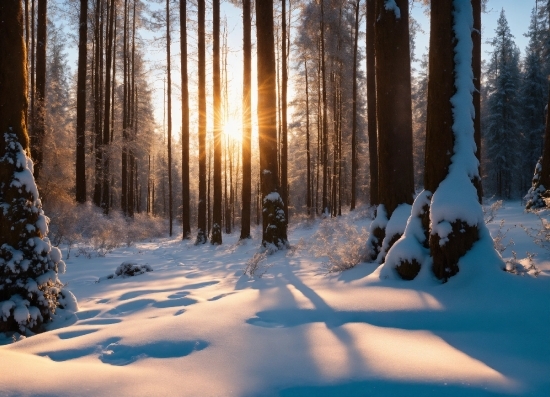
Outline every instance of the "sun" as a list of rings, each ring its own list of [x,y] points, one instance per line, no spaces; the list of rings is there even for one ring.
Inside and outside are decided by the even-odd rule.
[[[229,118],[225,123],[223,127],[223,133],[226,138],[229,138],[234,141],[241,141],[242,137],[242,127],[240,121],[237,120],[233,118]]]

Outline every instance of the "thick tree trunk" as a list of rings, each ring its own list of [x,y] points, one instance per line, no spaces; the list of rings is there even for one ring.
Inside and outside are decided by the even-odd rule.
[[[182,86],[181,90],[182,100],[182,187],[182,238],[186,239],[190,238],[191,229],[190,228],[190,195],[189,156],[189,104],[187,54],[187,14],[186,10],[187,0],[180,0],[180,35],[181,57],[181,76]]]
[[[87,43],[87,27],[88,5],[88,0],[80,0],[79,35],[78,58],[77,84],[76,125],[76,165],[75,169],[76,177],[76,194],[75,198],[78,203],[85,203],[87,194],[86,183],[85,147],[86,111],[86,87]]]
[[[413,204],[414,186],[412,144],[412,113],[410,68],[408,0],[396,0],[398,9],[386,9],[384,0],[376,0],[376,15],[378,15],[375,26],[376,78],[377,121],[378,133],[379,191],[378,198],[380,204],[384,205],[387,217],[389,220],[399,204]],[[385,236],[385,230],[379,227],[371,232],[376,238],[376,244],[382,244],[382,236],[388,239],[388,249],[399,236]]]
[[[101,129],[101,98],[102,84],[103,34],[103,20],[102,15],[103,7],[103,0],[97,0],[95,7],[95,26],[94,39],[95,43],[94,66],[94,130],[95,143],[94,145],[95,153],[95,175],[93,200],[95,205],[102,208],[102,198],[101,191],[102,187],[103,159],[103,137]]]
[[[213,222],[211,236],[211,244],[222,244],[222,171],[221,166],[222,160],[221,119],[221,92],[220,69],[220,4],[219,0],[213,0],[213,101],[214,123],[214,173],[213,177],[214,181],[213,214]]]
[[[276,111],[277,107],[276,90],[276,79],[273,25],[273,0],[256,0],[257,52],[259,141],[262,202],[262,245],[270,249],[283,247],[287,245],[286,220],[284,216],[284,205],[279,194],[278,181]]]
[[[455,75],[449,71],[455,71],[455,47],[457,40],[453,27],[454,0],[444,0],[431,3],[431,13],[428,96],[426,147],[425,186],[426,190],[434,193],[448,174],[451,162],[451,158],[454,153],[455,135],[453,131],[453,105],[450,100],[456,92]],[[472,246],[474,242],[478,240],[478,228],[458,219],[451,223],[452,231],[446,237],[446,242],[442,245],[440,236],[432,231],[429,236],[429,246],[433,261],[433,270],[436,277],[445,280],[458,272],[458,261]],[[428,218],[424,216],[424,227],[428,230]],[[474,47],[475,51],[480,51],[480,47]]]
[[[542,160],[541,163],[541,170],[540,174],[539,185],[543,185],[546,191],[550,190],[550,110],[546,115],[546,124],[544,140]],[[549,90],[548,102],[549,110],[550,108],[550,92]]]
[[[206,194],[206,95],[205,91],[206,77],[205,70],[206,66],[205,59],[205,0],[198,0],[198,94],[198,122],[199,128],[198,132],[199,148],[199,191],[198,214],[198,233],[196,243],[206,243],[207,239],[207,234],[206,203],[207,199]]]
[[[240,239],[250,238],[251,208],[251,112],[251,12],[251,5],[250,0],[243,0],[243,98],[243,120],[242,143],[242,170],[243,174],[241,232]]]
[[[36,89],[35,112],[35,118],[32,138],[31,141],[31,154],[34,164],[34,176],[37,181],[43,164],[43,144],[45,132],[45,107],[46,63],[47,24],[47,0],[38,0],[37,19],[37,34],[36,57]]]
[[[376,17],[375,4],[376,0],[366,0],[366,25],[366,40],[367,90],[367,105],[368,109],[367,113],[368,125],[369,154],[370,184],[370,204],[375,205],[379,204],[379,185],[378,148],[378,131],[376,113],[377,106],[376,95],[376,70],[375,47],[375,29]]]

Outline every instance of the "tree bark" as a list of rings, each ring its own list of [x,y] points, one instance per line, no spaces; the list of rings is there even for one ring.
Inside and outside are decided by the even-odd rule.
[[[37,19],[37,34],[36,57],[36,88],[35,119],[33,131],[33,135],[31,141],[31,154],[34,164],[34,174],[35,180],[38,180],[43,163],[43,144],[45,132],[45,107],[46,63],[47,24],[47,0],[38,0]]]
[[[273,0],[256,0],[257,52],[259,141],[262,202],[262,245],[268,249],[281,248],[287,245],[286,220],[284,216],[284,205],[279,194],[277,154],[277,117],[276,79],[273,25]]]
[[[198,123],[199,127],[198,131],[199,149],[199,191],[198,214],[198,233],[196,243],[204,244],[207,240],[206,198],[206,99],[205,86],[206,80],[205,70],[206,66],[205,59],[205,0],[198,0],[198,103]]]
[[[182,108],[182,199],[182,226],[183,230],[182,235],[182,239],[189,239],[191,234],[190,223],[190,195],[189,156],[189,103],[188,80],[187,49],[187,14],[186,10],[187,0],[180,0],[180,38],[181,54]]]
[[[288,201],[289,197],[288,190],[288,139],[287,100],[288,75],[287,64],[287,32],[286,9],[286,0],[282,0],[282,13],[281,17],[282,25],[282,38],[281,43],[282,47],[281,60],[281,123],[281,167],[281,194],[284,205],[285,218],[287,223],[289,219],[288,208]]]
[[[359,26],[359,18],[360,0],[356,0],[355,7],[355,13],[354,38],[353,73],[352,82],[353,86],[352,99],[352,130],[351,149],[352,153],[351,158],[351,199],[350,210],[353,211],[356,206],[356,191],[357,169],[356,149],[357,133],[357,64],[358,48]]]
[[[311,173],[311,165],[310,142],[310,121],[309,98],[309,90],[308,71],[307,58],[304,59],[305,81],[306,110],[306,159],[307,163],[306,170],[306,178],[307,182],[306,195],[306,200],[307,216],[311,215],[312,203],[312,196]]]
[[[211,244],[222,244],[222,173],[221,167],[222,163],[221,132],[221,93],[220,70],[220,4],[219,0],[213,0],[213,96],[214,128],[214,163],[213,188],[214,192],[213,203],[213,222],[211,236]]]
[[[166,16],[167,24],[166,28],[167,50],[167,123],[168,127],[167,136],[168,164],[167,168],[168,176],[168,208],[169,214],[169,235],[172,236],[173,232],[173,211],[172,182],[172,128],[171,105],[171,63],[170,56],[171,58],[170,47],[171,43],[170,36],[170,15],[169,0],[166,0]]]
[[[473,94],[475,115],[474,122],[474,137],[477,148],[476,156],[480,164],[478,173],[480,177],[474,180],[474,184],[478,193],[478,199],[480,203],[482,202],[483,192],[480,166],[481,168],[481,116],[481,97],[480,93],[481,87],[481,47],[482,41],[481,32],[481,6],[482,0],[472,0],[473,11],[474,15],[474,24],[472,32],[472,38],[474,47],[473,52],[472,64],[474,76],[474,82],[475,90]]]
[[[87,32],[88,0],[80,0],[79,35],[78,58],[77,84],[76,125],[76,165],[75,169],[76,177],[76,181],[75,198],[78,203],[85,203],[87,194],[86,183],[85,147],[86,111],[86,87],[87,43]]]
[[[242,206],[241,229],[240,239],[245,239],[250,238],[251,208],[251,111],[251,87],[252,83],[251,74],[251,4],[250,0],[243,0],[243,109],[242,107],[243,117],[242,146],[242,170],[243,174],[242,197]]]
[[[376,19],[375,0],[366,0],[367,11],[366,12],[366,46],[367,82],[367,106],[368,130],[370,170],[370,204],[375,205],[379,204],[378,149],[378,133],[376,113],[377,104],[376,101],[376,71],[375,48],[375,25]]]
[[[320,28],[321,32],[320,45],[321,75],[322,85],[322,108],[323,110],[322,115],[323,123],[322,127],[321,146],[321,151],[322,157],[321,162],[323,178],[322,195],[322,213],[328,212],[329,193],[328,168],[329,170],[328,157],[328,108],[326,86],[325,46],[324,32],[325,28],[324,15],[324,0],[321,0],[321,17]]]

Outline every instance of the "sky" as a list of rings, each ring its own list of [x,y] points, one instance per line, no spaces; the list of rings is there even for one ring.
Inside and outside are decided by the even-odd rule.
[[[529,27],[531,11],[535,4],[535,0],[489,0],[486,13],[482,13],[482,57],[487,60],[490,49],[488,41],[493,37],[501,9],[505,10],[511,32],[523,56],[528,40],[524,35]],[[229,103],[229,119],[240,119],[240,107],[242,87],[242,13],[240,9],[222,0],[221,9],[221,17],[227,19],[228,43],[230,50],[228,55]],[[162,131],[164,116],[164,85],[165,73],[164,66],[166,62],[165,50],[158,45],[149,44],[145,51],[147,60],[151,61],[149,79],[154,88],[155,117]],[[174,21],[174,32],[172,36],[172,63],[174,68],[172,72],[173,90],[173,129],[175,136],[179,136],[181,125],[181,114],[178,109],[180,101],[179,54],[179,21]],[[418,33],[416,40],[416,56],[419,60],[427,50],[429,39],[429,19],[425,12],[425,8],[418,3],[414,3],[412,15],[420,24],[425,33]],[[197,39],[194,33],[190,30],[188,39],[190,78],[190,99],[193,106],[197,80],[196,70],[192,71],[197,66],[196,51],[196,45]],[[73,71],[76,71],[77,53],[74,41],[73,47],[68,49],[70,65]],[[141,33],[145,38],[150,39],[156,36],[159,40],[165,32],[163,31]],[[207,69],[207,90],[211,89],[211,72]],[[211,60],[211,49],[207,47],[207,65]],[[253,58],[253,83],[255,80],[255,62]],[[173,1],[173,8],[175,12],[178,8],[177,1]],[[191,118],[192,126],[195,115],[192,111]],[[211,122],[209,118],[208,130],[210,131]],[[291,86],[288,97],[292,96]],[[255,108],[255,98],[253,98],[253,108]],[[255,33],[253,32],[253,43],[255,40]],[[292,80],[292,69],[289,76]],[[298,23],[295,16],[294,23]],[[196,18],[196,13],[191,18]]]

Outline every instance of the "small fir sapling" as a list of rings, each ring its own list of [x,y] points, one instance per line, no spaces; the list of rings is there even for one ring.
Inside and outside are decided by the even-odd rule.
[[[542,167],[542,156],[537,162],[532,180],[532,185],[528,192],[524,198],[526,202],[526,209],[537,209],[546,207],[547,205],[545,201],[550,195],[545,187],[540,183]]]
[[[27,331],[38,332],[43,330],[43,324],[51,320],[59,307],[77,311],[77,306],[74,297],[58,279],[58,272],[65,272],[65,264],[61,258],[61,251],[51,245],[47,237],[49,220],[44,214],[33,175],[33,163],[24,151],[16,136],[11,130],[2,136],[6,150],[4,156],[0,158],[0,168],[7,175],[11,175],[8,181],[0,184],[0,227],[1,231],[0,250],[0,331]]]

